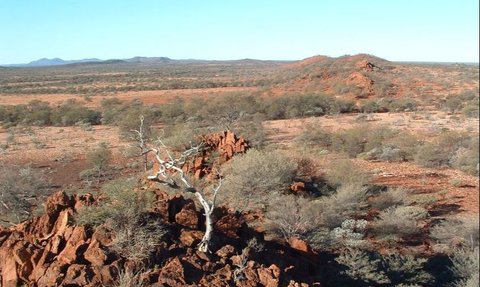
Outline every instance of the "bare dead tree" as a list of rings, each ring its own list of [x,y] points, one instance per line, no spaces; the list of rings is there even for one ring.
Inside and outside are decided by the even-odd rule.
[[[144,117],[142,114],[140,117],[140,122],[139,129],[137,130],[131,130],[131,132],[135,133],[133,138],[137,143],[135,146],[140,149],[140,156],[143,156],[143,161],[144,171],[146,172],[148,168],[148,153],[148,149],[146,144],[147,142],[147,137],[144,124]]]
[[[183,152],[177,157],[172,154],[159,137],[156,142],[156,146],[150,148],[145,151],[145,154],[153,152],[155,159],[158,164],[158,170],[155,175],[148,176],[148,179],[157,181],[168,185],[175,188],[180,186],[175,180],[175,176],[179,177],[182,184],[187,191],[193,193],[203,207],[206,220],[206,228],[204,236],[198,246],[198,250],[205,252],[210,252],[209,248],[213,230],[213,221],[212,216],[215,206],[217,195],[222,185],[222,178],[219,176],[219,182],[217,186],[213,188],[211,201],[207,200],[203,192],[197,189],[190,183],[182,169],[182,167],[188,159],[199,152],[203,146],[203,143],[193,147]]]

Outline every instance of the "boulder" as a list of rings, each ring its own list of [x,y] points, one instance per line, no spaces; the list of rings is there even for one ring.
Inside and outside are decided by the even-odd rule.
[[[107,256],[101,246],[98,240],[93,239],[84,254],[84,258],[88,261],[94,266],[102,266],[104,265],[106,260],[107,260]]]
[[[175,222],[178,224],[191,228],[197,228],[199,219],[198,220],[198,215],[196,210],[195,203],[192,201],[187,201],[189,202],[185,205],[184,205],[180,212],[178,212],[175,216]]]
[[[182,263],[178,257],[176,257],[171,260],[161,269],[158,280],[158,284],[165,284],[169,286],[186,286],[185,275],[185,271]]]
[[[179,239],[183,246],[188,247],[193,247],[200,243],[204,233],[202,231],[194,230],[181,230],[180,238]]]

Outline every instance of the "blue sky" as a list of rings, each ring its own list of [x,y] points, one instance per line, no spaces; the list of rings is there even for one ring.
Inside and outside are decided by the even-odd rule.
[[[287,1],[273,0],[113,0],[0,0],[0,64],[23,63],[45,57],[49,58],[58,57],[64,59],[97,58],[106,59],[139,56],[162,56],[178,59],[192,58],[201,59],[239,59],[243,58],[295,60],[315,55],[339,56],[347,54],[368,53],[394,61],[424,61],[479,62],[479,0],[295,0]]]

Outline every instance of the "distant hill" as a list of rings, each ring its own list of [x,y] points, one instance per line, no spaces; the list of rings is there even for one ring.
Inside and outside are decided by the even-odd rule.
[[[8,67],[37,67],[60,66],[74,66],[112,64],[127,64],[139,66],[171,65],[210,64],[223,64],[246,65],[276,64],[292,62],[290,61],[268,61],[252,59],[228,60],[210,60],[188,59],[180,59],[176,60],[166,57],[146,57],[136,56],[136,57],[125,59],[115,59],[103,60],[94,58],[75,60],[64,60],[60,58],[54,58],[52,59],[44,58],[30,62],[26,64],[18,64],[4,65]]]
[[[79,63],[96,62],[101,62],[103,61],[95,58],[94,58],[75,60],[64,60],[60,58],[54,58],[50,59],[46,58],[41,58],[41,59],[29,62],[30,63],[24,64],[16,64],[8,65],[6,66],[15,67],[36,67],[55,66],[73,64]]]
[[[462,74],[467,70],[474,70],[475,66],[462,65],[451,63],[413,63],[409,64],[389,61],[378,57],[366,54],[351,55],[334,58],[325,56],[315,56],[285,65],[278,75],[276,89],[290,92],[318,92],[355,99],[362,99],[392,97],[418,98],[422,96],[448,94],[474,89],[478,84],[475,80],[475,74],[468,73],[462,78]]]

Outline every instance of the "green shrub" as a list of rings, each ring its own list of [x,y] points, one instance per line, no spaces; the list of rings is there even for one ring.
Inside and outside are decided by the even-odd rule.
[[[52,124],[59,126],[70,126],[75,124],[79,122],[83,122],[93,124],[91,125],[96,125],[101,123],[101,113],[97,111],[92,110],[83,106],[78,102],[74,100],[67,100],[64,104],[53,110],[50,117]]]
[[[479,275],[480,261],[479,246],[474,246],[476,247],[470,248],[457,250],[451,258],[452,263],[452,267],[451,269],[454,275],[455,279],[455,287],[474,287],[479,286]]]
[[[418,148],[421,144],[417,136],[405,131],[404,131],[391,135],[390,139],[389,137],[385,138],[383,142],[384,145],[398,149],[398,153],[395,157],[391,158],[385,158],[385,160],[398,161],[413,161]],[[382,156],[379,158],[382,159]]]
[[[51,118],[52,109],[47,102],[37,101],[39,100],[33,100],[28,103],[27,108],[30,113],[26,114],[24,119],[22,122],[26,124],[38,125],[39,126],[50,125],[51,121],[50,116]]]
[[[370,176],[363,171],[354,164],[351,160],[345,159],[339,159],[341,160],[336,160],[331,163],[329,168],[326,172],[325,178],[328,184],[334,187],[337,187],[343,185],[355,185],[361,187],[367,184],[370,180]]]
[[[415,216],[419,215],[415,211],[410,214],[410,210],[406,210],[401,206],[399,207],[394,207],[388,208],[380,213],[379,218],[372,223],[372,230],[375,235],[380,239],[390,241],[392,240],[395,241],[408,236],[412,236],[418,234],[420,230],[417,225]]]
[[[370,100],[366,100],[363,104],[361,108],[361,111],[364,113],[374,113],[382,111],[380,105],[376,99],[372,99]]]
[[[366,252],[358,249],[350,248],[340,253],[340,255],[334,260],[342,265],[346,266],[346,270],[341,272],[356,282],[365,284],[368,286],[372,286],[372,284],[387,284],[391,283],[384,271],[380,269],[380,259],[373,257]]]
[[[267,198],[273,194],[279,194],[287,190],[295,177],[297,168],[296,163],[287,156],[280,152],[274,152],[260,151],[255,149],[251,149],[244,154],[236,157],[225,167],[224,172],[225,179],[222,193],[228,200],[229,204],[241,210],[257,207],[267,203]]]
[[[393,100],[388,104],[389,108],[388,107],[389,110],[400,111],[415,111],[417,107],[418,103],[415,100],[406,98],[407,99],[401,99]]]
[[[161,238],[165,233],[165,230],[157,221],[149,219],[146,214],[153,204],[153,194],[139,191],[134,191],[135,183],[131,180],[119,180],[103,185],[102,190],[105,195],[103,200],[94,205],[82,207],[75,216],[75,220],[79,225],[96,226],[103,224],[113,232],[114,237],[109,248],[125,258],[137,261],[142,261],[149,258],[153,249],[158,245]]]
[[[331,229],[339,226],[346,220],[353,217],[363,210],[367,207],[367,189],[356,184],[344,184],[332,195],[320,198],[319,200],[315,201],[314,206],[318,213],[317,217],[322,225]]]
[[[432,275],[425,271],[425,264],[427,260],[423,258],[416,258],[410,255],[390,254],[382,256],[375,253],[370,253],[357,249],[350,248],[345,250],[334,260],[347,268],[343,273],[355,281],[355,286],[429,286],[433,283],[434,279]]]
[[[194,123],[185,123],[181,124],[172,124],[165,127],[163,134],[161,138],[163,142],[169,149],[177,151],[182,151],[198,144],[198,137],[206,130],[199,127]]]
[[[301,134],[295,139],[297,144],[302,147],[306,147],[311,148],[316,147],[329,148],[332,144],[332,136],[329,132],[325,132],[325,131],[317,126],[312,124],[307,124],[303,129]]]
[[[418,220],[427,218],[428,216],[428,212],[425,208],[418,206],[397,206],[395,210],[395,215],[400,217],[402,218]]]
[[[451,158],[449,162],[452,167],[456,168],[473,175],[478,175],[479,171],[479,137],[472,137],[469,143],[464,147],[458,149]]]
[[[251,116],[261,111],[263,105],[253,96],[248,94],[232,93],[219,97],[207,102],[205,106],[197,114],[200,118],[206,120],[207,124],[217,126],[221,129],[231,129],[248,115]]]
[[[250,146],[259,149],[265,147],[267,143],[266,134],[265,130],[262,123],[264,119],[263,115],[259,114],[255,114],[251,116],[246,116],[232,127],[232,131],[236,134],[243,137],[243,138],[247,139]]]
[[[332,144],[334,148],[338,151],[346,153],[350,157],[354,158],[359,154],[365,152],[365,146],[367,142],[366,135],[368,134],[369,126],[359,126],[356,128],[354,128],[334,134]]]
[[[109,144],[105,142],[101,142],[98,146],[87,153],[86,156],[87,163],[93,168],[100,171],[105,171],[108,167],[108,166],[112,159],[112,153],[108,145]]]
[[[404,255],[395,253],[382,256],[382,268],[393,286],[430,286],[430,284],[434,283],[434,277],[424,269],[426,269],[427,258],[414,257],[413,255]]]
[[[186,115],[185,112],[185,102],[182,98],[178,97],[177,96],[174,100],[164,105],[160,106],[160,111],[163,122],[164,121],[168,123],[172,123],[180,120],[184,120]]]
[[[445,101],[445,107],[450,113],[454,113],[458,110],[461,109],[462,104],[462,100],[457,96],[455,95],[451,95],[447,97]]]
[[[286,239],[287,240],[293,237],[301,237],[309,231],[314,225],[315,218],[314,213],[311,209],[311,205],[310,200],[302,197],[291,195],[278,195],[272,196],[267,210],[266,217],[265,229],[270,232]]]
[[[320,250],[329,250],[337,246],[341,243],[338,237],[338,227],[345,227],[345,222],[351,221],[351,219],[361,215],[365,212],[368,206],[367,201],[368,194],[365,188],[354,185],[343,185],[333,194],[328,196],[324,196],[307,204],[301,208],[302,212],[306,212],[312,219],[307,232],[302,235],[305,240],[313,247]],[[367,242],[361,242],[361,238],[357,238],[359,244],[365,247],[369,246]]]
[[[448,159],[445,154],[442,154],[440,148],[434,144],[430,143],[426,143],[418,149],[416,154],[414,158],[415,163],[427,167],[438,167],[444,165],[448,163]]]
[[[408,203],[409,199],[409,191],[403,188],[388,188],[387,191],[381,193],[370,200],[370,205],[375,208],[382,210],[392,207],[398,206],[402,206]]]
[[[434,246],[437,250],[449,253],[454,252],[459,247],[470,249],[472,249],[479,244],[479,222],[478,217],[471,217],[473,218],[457,219],[447,219],[433,226],[430,231],[430,235],[436,242],[438,246]]]
[[[461,155],[467,150],[469,154],[472,158],[467,159],[468,163],[466,169],[476,169],[475,158],[475,153],[478,153],[477,147],[473,147],[477,143],[464,133],[448,131],[441,134],[436,141],[426,143],[419,148],[415,156],[415,163],[428,167],[452,166],[456,164],[460,166],[464,163],[465,157]],[[471,166],[475,164],[475,168]]]
[[[18,168],[10,165],[0,164],[0,225],[11,225],[19,223],[25,220],[31,216],[33,207],[40,202],[46,196],[47,188],[47,182],[43,175],[29,167],[23,168]]]

